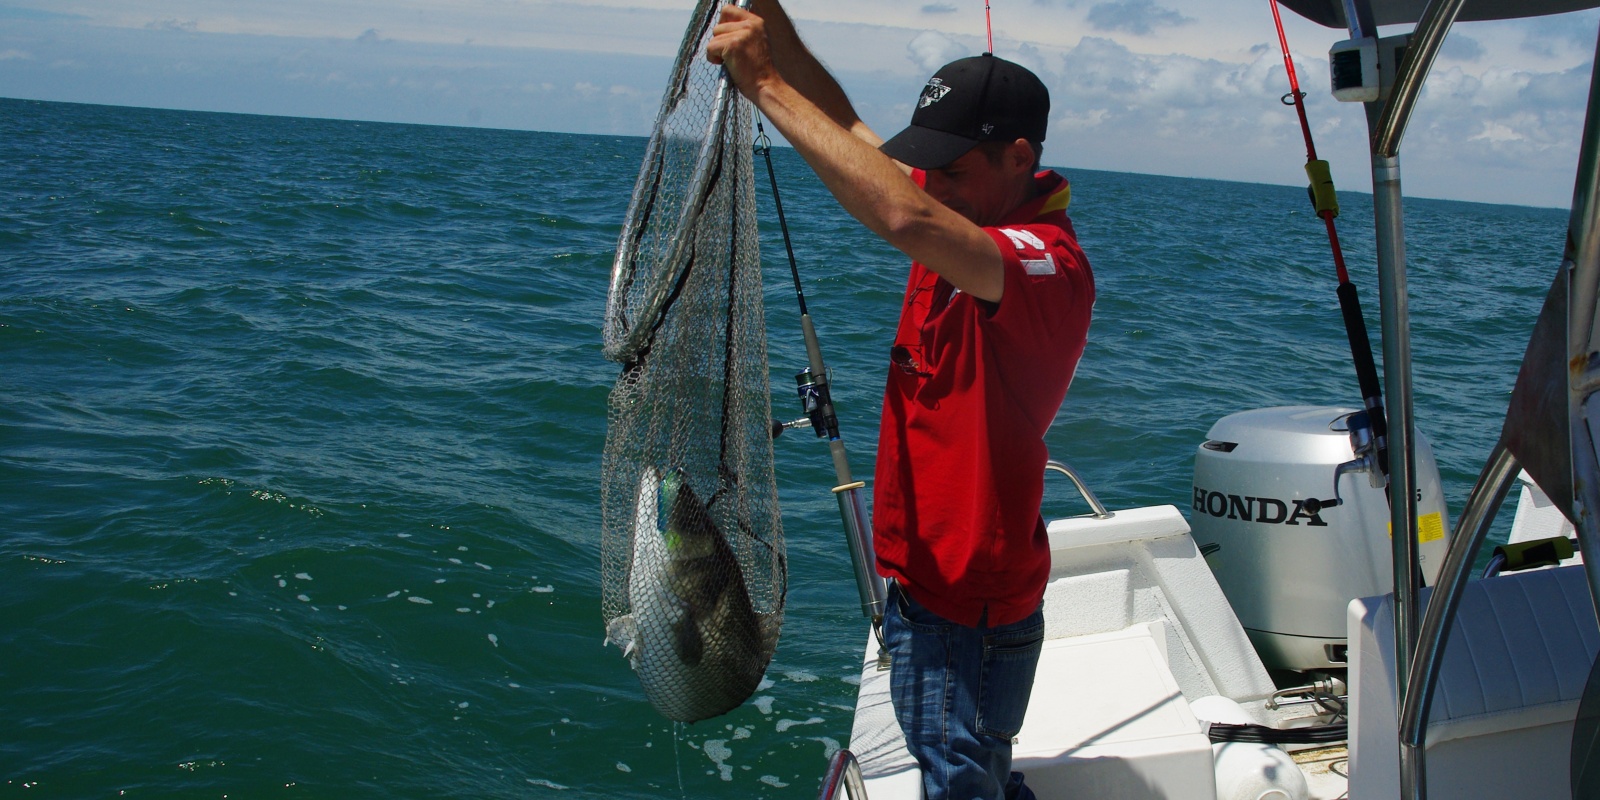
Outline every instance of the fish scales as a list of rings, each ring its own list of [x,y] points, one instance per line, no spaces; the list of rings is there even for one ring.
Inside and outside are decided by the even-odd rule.
[[[728,712],[748,699],[759,685],[770,657],[763,641],[763,621],[753,607],[737,559],[727,541],[679,469],[660,474],[647,467],[640,482],[629,590],[631,613],[612,623],[609,638],[622,647],[652,704],[667,718],[690,723]]]

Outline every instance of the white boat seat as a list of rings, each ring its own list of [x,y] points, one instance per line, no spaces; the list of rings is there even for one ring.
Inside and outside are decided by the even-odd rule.
[[[1045,597],[1047,639],[1108,633],[1147,623],[1162,622],[1169,666],[1186,698],[1222,695],[1242,704],[1265,699],[1276,689],[1259,660],[1237,618],[1189,533],[1189,524],[1175,506],[1167,505],[1119,510],[1110,518],[1076,517],[1049,521],[1048,529],[1053,567]]]
[[[1443,659],[1426,735],[1427,782],[1431,796],[1570,797],[1569,762],[1573,722],[1600,640],[1586,579],[1580,566],[1509,574],[1468,584]],[[1397,713],[1395,708],[1392,595],[1353,600],[1348,611],[1352,713],[1355,723],[1350,742],[1350,796],[1369,799],[1399,796]],[[1485,769],[1503,763],[1504,769]]]

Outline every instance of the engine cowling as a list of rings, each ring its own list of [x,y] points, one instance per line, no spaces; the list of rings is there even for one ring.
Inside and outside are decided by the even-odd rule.
[[[1196,455],[1190,517],[1194,540],[1208,553],[1207,561],[1267,668],[1309,672],[1346,667],[1346,607],[1351,599],[1391,592],[1393,581],[1388,496],[1360,467],[1359,448],[1363,417],[1357,409],[1325,406],[1294,406],[1251,410],[1226,416],[1212,427]],[[1423,581],[1432,584],[1448,546],[1449,521],[1436,462],[1427,438],[1418,431],[1414,446],[1418,493],[1418,535]]]

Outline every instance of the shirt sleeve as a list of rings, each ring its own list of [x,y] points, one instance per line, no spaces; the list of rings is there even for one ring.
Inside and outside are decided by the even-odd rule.
[[[1005,286],[999,306],[991,316],[991,321],[1006,329],[1021,328],[1015,332],[1021,336],[1054,339],[1061,336],[1084,336],[1094,300],[1093,278],[1086,259],[1070,231],[1052,225],[1032,224],[984,228],[995,241],[1002,254]]]
[[[1002,250],[1005,287],[998,308],[986,303],[987,311],[974,314],[986,360],[995,368],[991,379],[1000,392],[999,400],[1008,404],[1013,412],[1025,416],[1041,437],[1053,419],[1044,415],[1060,406],[1085,347],[1094,298],[1093,276],[1069,229],[1038,223],[985,228]]]

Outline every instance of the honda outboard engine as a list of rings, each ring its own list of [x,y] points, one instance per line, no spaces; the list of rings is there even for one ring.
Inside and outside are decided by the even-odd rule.
[[[1196,453],[1191,518],[1193,536],[1267,668],[1316,672],[1346,667],[1346,607],[1351,599],[1392,592],[1391,544],[1388,502],[1365,412],[1348,408],[1300,406],[1250,410],[1218,420]],[[1443,560],[1447,545],[1448,520],[1437,465],[1426,437],[1415,434],[1418,534],[1423,581],[1431,584]]]

